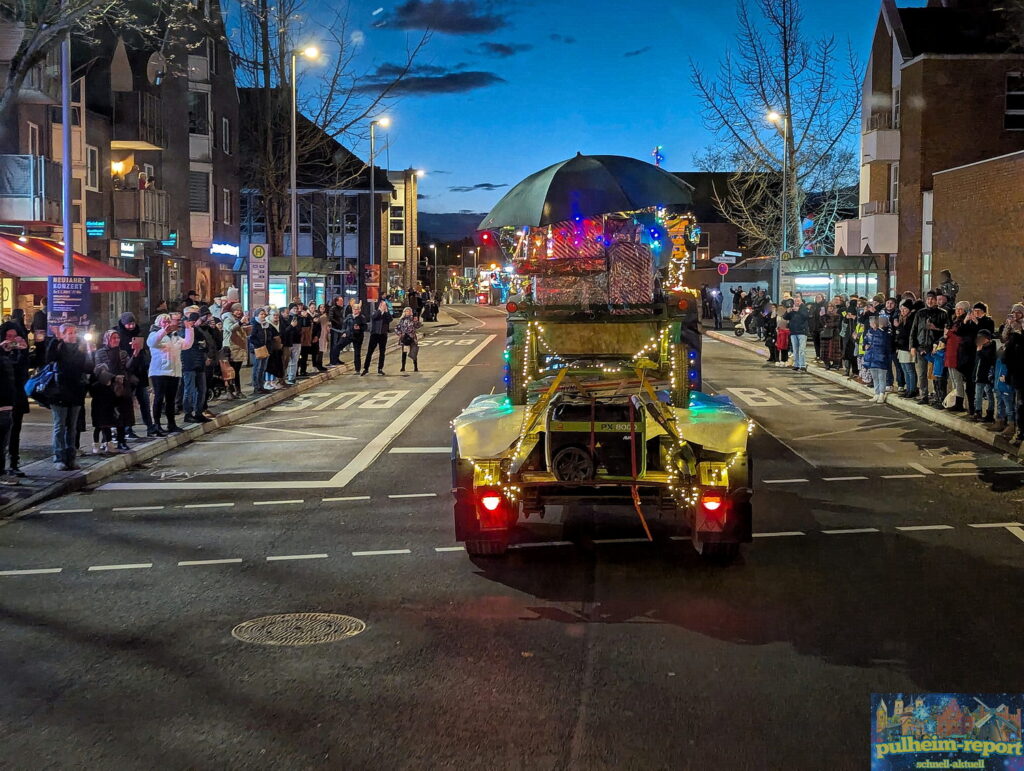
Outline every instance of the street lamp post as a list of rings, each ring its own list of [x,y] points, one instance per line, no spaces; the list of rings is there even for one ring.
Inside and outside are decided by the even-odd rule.
[[[378,234],[375,225],[377,205],[375,182],[375,130],[377,126],[386,129],[390,124],[390,118],[383,117],[370,121],[370,154],[369,158],[370,178],[370,220],[369,265],[375,265],[375,247]],[[380,286],[380,279],[378,273],[378,293]],[[377,299],[369,297],[369,288],[367,294],[368,299]]]
[[[430,244],[429,247],[432,253],[432,260],[434,268],[434,275],[435,279],[434,284],[436,290],[437,288],[437,259],[436,244]]]
[[[314,46],[308,46],[300,50],[291,50],[291,125],[290,170],[290,184],[291,188],[290,205],[290,285],[292,297],[298,296],[298,210],[297,187],[297,59],[299,55],[311,60],[316,59],[319,55],[319,49]]]
[[[783,185],[782,198],[782,227],[781,250],[775,262],[773,279],[775,287],[776,301],[782,301],[781,274],[782,254],[788,250],[788,210],[789,188],[788,176],[789,168],[789,116],[781,114],[773,110],[768,113],[767,120],[777,126],[781,125],[783,138],[783,156],[782,181]]]

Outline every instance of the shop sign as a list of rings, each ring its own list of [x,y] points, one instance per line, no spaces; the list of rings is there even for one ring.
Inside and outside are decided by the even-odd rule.
[[[170,231],[168,238],[160,241],[160,245],[164,247],[176,247],[178,243],[178,235],[177,231]]]
[[[86,220],[85,226],[86,230],[86,234],[88,238],[101,238],[105,237],[106,231],[106,222],[103,220]]]

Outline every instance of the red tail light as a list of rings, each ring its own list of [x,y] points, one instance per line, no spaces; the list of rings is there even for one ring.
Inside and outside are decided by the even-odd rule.
[[[507,313],[514,313],[518,311],[518,305],[514,302],[508,302],[506,306]]]
[[[704,511],[716,519],[720,519],[724,518],[725,512],[725,497],[722,493],[716,492],[706,492],[701,495],[700,504]]]
[[[512,514],[509,502],[500,491],[492,489],[477,490],[477,516],[482,530],[500,530],[507,529]]]
[[[502,500],[499,495],[491,494],[481,497],[481,504],[486,510],[492,512],[498,509],[501,504]]]

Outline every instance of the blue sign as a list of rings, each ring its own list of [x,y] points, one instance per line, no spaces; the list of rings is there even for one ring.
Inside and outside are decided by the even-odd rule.
[[[178,235],[177,231],[170,231],[168,238],[160,241],[161,246],[168,247],[176,247],[178,242]]]
[[[49,276],[48,281],[47,304],[47,325],[49,334],[56,335],[61,324],[73,324],[84,329],[89,327],[90,278],[82,276]]]
[[[86,228],[86,234],[88,238],[101,238],[105,237],[106,231],[106,222],[103,220],[86,220],[85,226]]]

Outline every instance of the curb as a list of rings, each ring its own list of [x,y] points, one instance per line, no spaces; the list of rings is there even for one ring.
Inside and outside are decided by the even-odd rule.
[[[979,425],[970,423],[928,406],[922,405],[912,400],[895,398],[886,400],[885,404],[934,424],[961,434],[988,445],[1010,456],[1019,457],[1018,449],[1001,437],[983,428]],[[821,380],[828,381],[869,397],[874,393],[872,388],[847,380],[845,376],[816,367],[809,367],[807,373]],[[760,356],[767,357],[768,353],[766,348],[732,336],[728,336],[718,331],[704,330],[706,336],[735,346]]]
[[[352,364],[346,363],[329,372],[319,373],[283,390],[262,396],[226,410],[208,423],[196,425],[177,435],[158,438],[135,450],[115,456],[53,483],[25,498],[18,499],[0,507],[0,526],[16,519],[17,515],[38,504],[53,498],[69,494],[95,484],[145,461],[192,442],[206,435],[235,424],[256,413],[301,394],[333,379],[352,372]],[[458,320],[431,322],[431,327],[420,331],[421,337],[425,338],[438,329],[458,325]],[[392,352],[398,349],[397,343],[387,345],[386,352]]]

